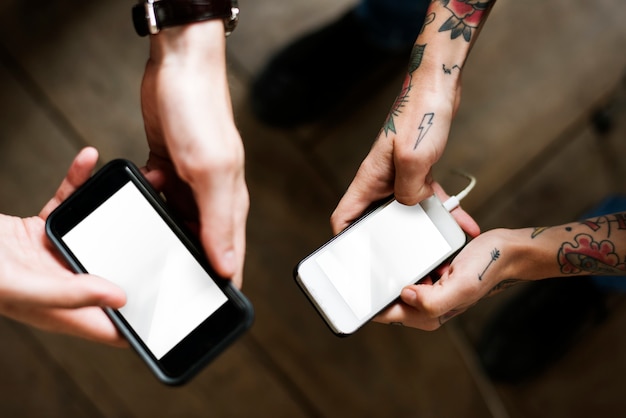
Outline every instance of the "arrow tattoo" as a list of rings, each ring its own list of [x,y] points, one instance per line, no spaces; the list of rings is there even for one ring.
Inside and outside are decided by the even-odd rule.
[[[481,274],[478,275],[479,280],[482,281],[482,279],[489,268],[493,262],[495,262],[500,256],[500,252],[498,249],[494,249],[491,253],[491,259]]]

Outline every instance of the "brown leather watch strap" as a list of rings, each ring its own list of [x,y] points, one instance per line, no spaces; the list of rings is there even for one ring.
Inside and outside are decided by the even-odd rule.
[[[226,25],[227,35],[233,30],[236,23],[238,10],[236,1],[230,0],[145,0],[134,6],[132,10],[133,21],[136,32],[141,36],[158,33],[163,28],[213,19],[223,19]]]

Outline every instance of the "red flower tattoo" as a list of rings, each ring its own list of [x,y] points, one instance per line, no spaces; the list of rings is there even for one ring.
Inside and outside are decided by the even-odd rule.
[[[626,266],[615,252],[615,245],[609,240],[605,240],[598,242],[593,240],[593,237],[587,234],[580,234],[575,237],[575,243],[564,243],[558,253],[558,261],[561,268],[561,272],[565,274],[575,274],[584,271],[592,273],[616,274],[623,275],[626,273]]]
[[[451,31],[451,39],[455,39],[462,35],[464,39],[468,42],[470,41],[473,33],[479,26],[484,14],[487,12],[492,2],[491,0],[443,0],[444,7],[450,11],[452,15],[440,28],[438,32]]]

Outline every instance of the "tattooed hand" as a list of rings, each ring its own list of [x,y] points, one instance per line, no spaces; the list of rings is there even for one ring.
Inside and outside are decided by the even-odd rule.
[[[435,321],[429,316],[417,311],[411,307],[404,303],[396,303],[375,318],[374,321],[384,323],[408,326],[423,329],[434,329],[434,325],[439,326],[439,323]],[[457,222],[470,237],[476,237],[480,232],[479,225],[460,207],[458,207],[451,212]],[[448,197],[438,183],[433,183],[433,187],[437,196],[444,202]],[[437,273],[443,275],[449,268],[449,264],[441,268]],[[457,313],[449,310],[441,315],[452,315]],[[424,283],[432,284],[432,280],[428,277]]]
[[[451,263],[441,268],[437,273],[440,278],[434,283],[430,277],[416,285],[408,286],[403,290],[401,298],[404,303],[399,303],[391,307],[376,318],[376,322],[400,322],[404,325],[425,330],[435,330],[447,321],[477,303],[480,299],[498,292],[518,282],[518,279],[511,279],[515,266],[526,261],[518,253],[515,243],[519,240],[518,231],[500,229],[489,231],[475,238],[463,249]]]
[[[449,95],[420,93],[418,87],[411,82],[410,73],[407,80],[373,146],[357,172],[356,175],[332,216],[331,223],[334,233],[338,233],[358,217],[372,203],[393,194],[400,203],[412,205],[417,203],[433,194],[431,168],[443,153],[446,144],[451,122],[456,108],[456,85],[448,87]]]
[[[371,203],[393,194],[400,203],[409,205],[417,203],[433,194],[431,168],[442,155],[446,145],[452,121],[460,103],[461,73],[466,58],[477,35],[495,0],[436,0],[431,3],[423,28],[416,41],[410,58],[406,77],[398,95],[368,155],[362,163],[355,177],[331,218],[332,229],[337,234],[358,217]]]

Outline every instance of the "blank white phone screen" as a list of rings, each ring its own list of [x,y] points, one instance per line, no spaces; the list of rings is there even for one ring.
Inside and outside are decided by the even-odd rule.
[[[450,251],[451,247],[427,214],[420,205],[406,206],[394,201],[374,216],[368,217],[338,238],[318,255],[317,263],[358,319],[363,319],[368,315],[379,310],[400,294],[403,287],[418,280],[425,271],[430,268]]]
[[[161,358],[194,329],[227,301],[226,296],[160,217],[133,183],[129,182],[65,235],[63,240],[88,272],[114,282],[126,292],[127,304],[119,310],[157,359]]]

